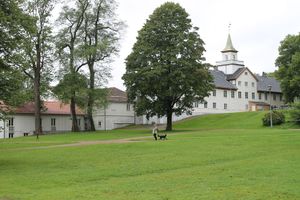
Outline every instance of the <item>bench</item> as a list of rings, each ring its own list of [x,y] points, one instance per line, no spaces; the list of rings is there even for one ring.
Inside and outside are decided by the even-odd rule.
[[[23,136],[28,136],[30,134],[27,132],[22,133],[25,135]]]

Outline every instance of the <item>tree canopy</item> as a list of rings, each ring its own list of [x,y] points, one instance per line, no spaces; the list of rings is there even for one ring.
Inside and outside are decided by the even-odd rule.
[[[300,96],[300,33],[297,35],[287,35],[285,39],[281,42],[279,49],[279,55],[277,59],[276,60],[276,65],[278,66],[278,70],[276,72],[276,76],[280,81],[281,88],[283,92],[286,101],[289,102],[293,102],[295,98],[299,98]]]
[[[172,130],[172,114],[180,115],[185,112],[191,112],[193,106],[193,102],[197,101],[201,102],[205,97],[209,95],[209,91],[213,88],[212,79],[208,70],[208,66],[202,62],[206,59],[202,56],[205,49],[203,48],[204,43],[197,32],[198,28],[192,26],[188,13],[177,3],[167,2],[156,9],[146,22],[142,29],[138,33],[137,41],[134,45],[133,50],[126,60],[126,72],[123,77],[127,89],[129,101],[134,102],[136,111],[138,115],[145,115],[149,117],[157,115],[158,117],[167,116],[167,126],[166,130]]]

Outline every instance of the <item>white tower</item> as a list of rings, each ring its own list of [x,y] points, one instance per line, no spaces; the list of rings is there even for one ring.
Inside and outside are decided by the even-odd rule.
[[[245,67],[244,66],[244,62],[238,60],[237,53],[238,51],[233,47],[230,34],[228,34],[228,36],[225,48],[221,51],[222,53],[222,61],[217,61],[216,64],[218,70],[222,71],[226,74],[233,74],[237,69]]]

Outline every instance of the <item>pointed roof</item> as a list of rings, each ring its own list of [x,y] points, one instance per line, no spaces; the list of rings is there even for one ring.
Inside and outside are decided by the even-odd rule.
[[[221,51],[222,53],[227,52],[238,52],[233,46],[230,34],[228,34],[228,36],[225,48]]]

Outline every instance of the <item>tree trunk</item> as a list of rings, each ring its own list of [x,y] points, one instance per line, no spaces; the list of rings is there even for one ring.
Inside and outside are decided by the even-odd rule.
[[[72,131],[74,132],[78,132],[80,131],[78,125],[76,113],[76,108],[75,97],[72,97],[71,100],[70,108],[71,112],[72,120]]]
[[[35,132],[37,139],[39,139],[39,135],[42,133],[41,122],[41,109],[40,90],[40,82],[41,76],[40,78],[41,66],[41,54],[40,41],[38,36],[38,40],[36,46],[36,56],[37,60],[36,61],[36,65],[34,68],[34,92],[35,110]]]
[[[89,90],[88,97],[87,120],[89,131],[95,131],[95,127],[93,119],[93,112],[94,100],[95,78],[95,73],[93,67],[93,63],[89,64],[90,77]]]
[[[166,131],[172,131],[172,110],[171,108],[168,112],[167,110],[167,122]]]

